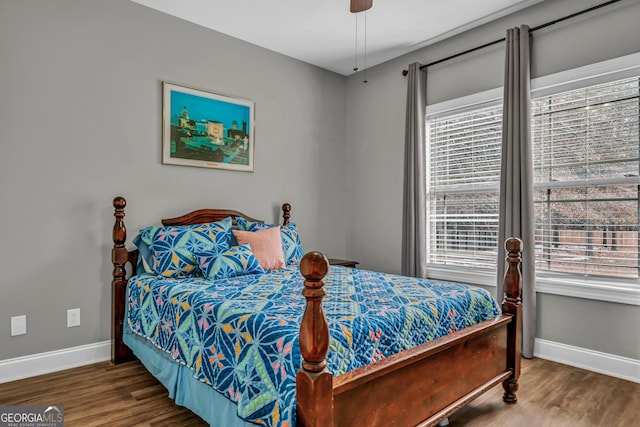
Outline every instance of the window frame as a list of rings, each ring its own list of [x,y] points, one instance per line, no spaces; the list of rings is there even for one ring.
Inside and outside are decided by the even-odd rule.
[[[621,279],[593,276],[586,278],[556,272],[536,271],[536,292],[634,305],[640,305],[640,279]],[[531,80],[531,97],[535,98],[640,75],[640,52],[633,54],[537,78]],[[501,87],[426,106],[426,134],[429,138],[429,120],[454,113],[460,113],[502,104],[502,87]],[[496,287],[496,269],[474,269],[436,265],[427,263],[428,276],[435,279],[456,280],[467,283],[489,287]]]

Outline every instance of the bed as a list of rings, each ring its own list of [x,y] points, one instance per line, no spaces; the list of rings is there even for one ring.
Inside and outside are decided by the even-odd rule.
[[[260,271],[248,274],[214,276],[206,257],[200,257],[200,268],[211,280],[185,273],[185,277],[159,275],[142,262],[151,256],[142,249],[127,249],[127,232],[124,222],[126,199],[114,198],[112,309],[112,362],[117,364],[138,358],[151,373],[163,383],[176,403],[187,407],[212,425],[235,426],[267,425],[282,426],[387,426],[434,425],[489,389],[502,382],[505,403],[515,403],[520,371],[521,325],[521,278],[519,267],[522,241],[512,237],[505,242],[508,267],[504,280],[505,299],[500,306],[484,290],[453,283],[417,279],[331,265],[321,252],[296,253],[282,268],[266,270],[246,261]],[[163,227],[152,228],[156,237],[174,227],[195,227],[199,232],[213,224],[258,227],[248,232],[277,229],[237,211],[224,209],[201,209],[182,216],[162,220]],[[291,206],[284,203],[281,230],[296,228],[290,221]],[[232,248],[253,247],[240,241],[243,232],[234,232],[238,237]],[[173,252],[172,263],[179,261]]]

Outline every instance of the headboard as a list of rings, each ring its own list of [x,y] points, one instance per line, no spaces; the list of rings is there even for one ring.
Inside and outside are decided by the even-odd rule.
[[[253,222],[265,222],[251,217],[239,211],[224,209],[200,209],[177,217],[164,219],[161,220],[162,225],[166,226],[185,225],[199,224],[219,221],[227,217],[232,216],[234,223],[236,217],[241,217]],[[290,203],[285,203],[282,206],[283,226],[289,223],[291,207]]]

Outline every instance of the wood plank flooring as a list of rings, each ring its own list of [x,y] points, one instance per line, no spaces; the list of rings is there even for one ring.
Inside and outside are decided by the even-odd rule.
[[[627,427],[640,426],[640,384],[540,359],[522,359],[522,372],[519,383],[518,403],[514,405],[506,405],[501,402],[502,387],[496,387],[466,406],[450,417],[450,426],[481,426],[494,427],[503,426],[560,427],[579,427],[608,426]]]
[[[520,426],[545,427],[640,426],[640,384],[614,378],[535,358],[530,360],[524,359],[517,405],[506,405],[501,401],[502,389],[499,385],[450,417],[450,426]],[[204,422],[188,410],[175,405],[162,385],[145,370],[138,361],[116,366],[105,362],[0,385],[0,405],[64,405],[65,427],[83,426],[206,426]]]

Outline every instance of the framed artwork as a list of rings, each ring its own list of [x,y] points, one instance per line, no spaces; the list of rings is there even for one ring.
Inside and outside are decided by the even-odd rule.
[[[248,100],[226,96],[169,83],[163,81],[163,164],[170,164],[253,172],[254,158],[254,125],[255,103]]]

